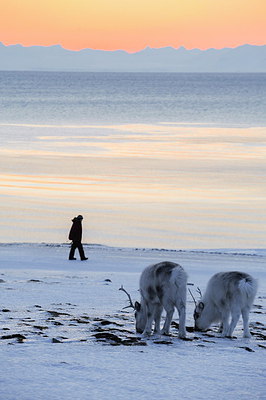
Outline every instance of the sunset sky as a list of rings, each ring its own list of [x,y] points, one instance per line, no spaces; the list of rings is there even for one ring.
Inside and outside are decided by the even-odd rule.
[[[7,45],[19,43],[26,46],[35,45],[42,45],[46,46],[60,44],[65,48],[73,50],[79,50],[83,48],[89,48],[111,50],[121,49],[131,52],[138,51],[148,46],[157,48],[167,46],[205,49],[210,48],[236,47],[243,44],[266,45],[266,0],[260,0],[93,0],[2,0],[0,16],[0,41]]]

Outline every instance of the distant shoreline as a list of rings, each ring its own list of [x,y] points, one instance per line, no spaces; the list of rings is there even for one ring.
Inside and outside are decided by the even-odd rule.
[[[122,50],[110,51],[103,50],[85,49],[78,51],[68,50],[59,45],[53,46],[33,46],[25,47],[21,45],[14,45],[6,46],[0,42],[0,70],[5,71],[51,71],[102,72],[171,72],[186,73],[190,72],[197,73],[225,72],[232,73],[243,73],[248,72],[253,73],[262,72],[266,72],[266,45],[258,46],[248,44],[232,48],[215,49],[211,48],[206,50],[193,49],[189,50],[183,47],[177,48],[170,47],[154,48],[148,47],[138,52],[132,53],[128,53]]]
[[[95,250],[100,249],[98,250],[108,251],[108,250],[121,252],[126,251],[139,252],[137,251],[146,252],[155,252],[178,253],[186,253],[222,255],[226,255],[261,257],[266,255],[266,248],[252,249],[220,248],[222,249],[174,249],[160,248],[138,247],[134,247],[112,246],[101,244],[95,244],[83,243],[83,246]],[[0,247],[27,247],[31,246],[36,247],[47,247],[54,248],[59,247],[61,248],[70,246],[70,243],[62,243],[30,242],[11,242],[7,243],[1,242]]]

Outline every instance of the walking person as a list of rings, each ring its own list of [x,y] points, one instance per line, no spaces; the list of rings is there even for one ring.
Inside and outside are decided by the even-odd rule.
[[[75,250],[78,248],[80,256],[81,261],[89,259],[85,257],[84,250],[81,242],[82,238],[82,223],[83,217],[82,215],[78,215],[78,216],[73,218],[72,221],[73,223],[69,233],[69,238],[72,242],[72,243],[69,255],[69,260],[76,260],[75,256],[74,258]]]

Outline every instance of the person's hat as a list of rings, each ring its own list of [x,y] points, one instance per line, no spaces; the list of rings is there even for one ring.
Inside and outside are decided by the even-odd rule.
[[[77,219],[82,220],[83,218],[83,216],[82,215],[78,215],[77,218]]]

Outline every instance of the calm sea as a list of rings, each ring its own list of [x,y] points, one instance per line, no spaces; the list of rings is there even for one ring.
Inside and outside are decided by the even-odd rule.
[[[62,242],[66,240],[71,218],[77,214],[84,214],[84,242],[114,245],[175,248],[265,247],[266,216],[266,74],[84,73],[52,72],[0,72],[0,175],[1,179],[0,194],[0,242],[26,241],[35,242]]]
[[[266,74],[186,74],[164,73],[83,73],[51,72],[0,72],[0,108],[1,112],[0,121],[10,123],[24,123],[61,124],[70,123],[79,124],[96,123],[155,123],[164,121],[169,122],[231,124],[236,124],[252,126],[266,126]]]

